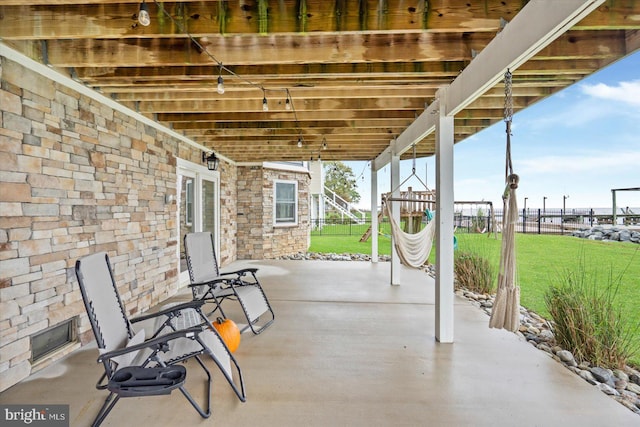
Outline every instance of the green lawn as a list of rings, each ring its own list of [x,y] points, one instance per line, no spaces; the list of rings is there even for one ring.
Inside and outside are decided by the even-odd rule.
[[[525,234],[516,234],[516,247],[519,283],[521,288],[521,304],[545,317],[549,317],[544,302],[544,293],[551,283],[558,283],[556,278],[568,269],[577,269],[581,263],[585,265],[587,271],[598,278],[598,283],[607,286],[610,282],[608,278],[611,273],[615,277],[622,274],[617,296],[624,312],[632,325],[640,325],[640,256],[640,245],[630,243],[593,241],[564,236]],[[351,236],[312,236],[310,252],[358,253],[371,254],[371,241],[359,243],[360,234]],[[485,234],[457,234],[459,250],[468,250],[481,253],[494,262],[497,268],[499,261],[500,241]],[[382,234],[379,239],[379,254],[390,254],[390,239]],[[632,362],[636,366],[640,366],[640,354],[636,354]],[[635,338],[640,346],[640,333]],[[434,262],[434,250],[429,259]]]

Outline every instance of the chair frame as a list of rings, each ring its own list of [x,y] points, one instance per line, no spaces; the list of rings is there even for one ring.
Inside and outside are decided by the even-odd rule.
[[[211,416],[211,373],[202,360],[200,355],[207,355],[212,358],[222,372],[240,401],[246,402],[246,394],[241,370],[237,362],[209,320],[202,312],[203,301],[192,301],[171,306],[154,313],[129,319],[118,291],[108,255],[104,253],[98,253],[93,256],[104,255],[114,293],[127,330],[127,335],[130,340],[134,335],[131,324],[154,318],[160,325],[155,331],[152,337],[143,342],[103,353],[97,358],[97,362],[103,364],[105,370],[96,383],[97,390],[108,390],[110,391],[91,426],[98,427],[108,415],[121,397],[131,397],[114,389],[112,380],[118,369],[117,363],[112,359],[126,354],[147,349],[151,351],[139,368],[145,368],[152,364],[166,368],[194,357],[206,374],[207,394],[204,405],[198,404],[184,386],[184,381],[169,388],[150,386],[146,392],[138,395],[148,395],[167,394],[177,387],[203,419]],[[75,270],[83,300],[99,350],[104,349],[106,345],[94,308],[94,303],[86,289],[87,280],[82,271],[82,258],[76,261]],[[238,375],[237,384],[224,368],[221,362],[204,342],[200,335],[204,333],[214,333],[229,356],[230,363]],[[169,360],[164,360],[158,355],[169,350],[169,342],[179,338],[186,338],[197,341],[202,350],[191,352]],[[200,317],[201,322],[185,329],[178,329],[173,326],[173,320],[180,316],[187,309],[194,309]]]
[[[275,314],[257,277],[258,268],[246,268],[229,272],[220,272],[217,259],[212,233],[208,232],[199,232],[209,234],[210,236],[214,268],[216,277],[210,280],[199,282],[195,280],[192,261],[188,248],[189,246],[187,241],[190,234],[200,234],[198,233],[189,233],[184,236],[184,242],[185,254],[191,283],[189,286],[192,290],[194,300],[209,302],[215,304],[215,308],[208,313],[209,316],[219,310],[223,318],[227,318],[221,305],[223,301],[227,299],[238,301],[247,320],[247,325],[240,329],[243,332],[250,328],[253,334],[259,334],[274,322],[275,318]],[[253,286],[259,289],[264,299],[267,309],[265,313],[270,313],[271,318],[266,322],[258,327],[257,325],[259,317],[252,320],[250,315],[239,293],[239,288],[244,286]],[[198,287],[208,287],[202,295],[198,295],[197,290]]]

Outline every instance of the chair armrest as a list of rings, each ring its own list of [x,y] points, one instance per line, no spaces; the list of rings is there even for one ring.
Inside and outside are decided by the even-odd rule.
[[[150,319],[181,311],[185,309],[192,308],[200,308],[205,302],[203,301],[195,300],[175,305],[159,311],[149,314],[141,316],[135,318],[130,320],[131,323],[135,323],[141,321]]]
[[[204,286],[215,287],[213,286],[219,283],[225,283],[230,282],[228,281],[232,279],[224,278],[218,278],[207,281],[192,283],[188,285],[189,287]]]
[[[259,268],[246,268],[235,271],[220,273],[220,276],[231,275],[237,275],[241,276],[247,273],[257,273],[258,269]]]
[[[159,350],[170,341],[179,338],[192,338],[196,336],[204,330],[204,326],[198,326],[173,332],[153,338],[138,344],[123,348],[104,353],[99,356],[97,360],[100,363],[106,360],[129,353],[134,351],[138,351],[143,349],[152,348]]]

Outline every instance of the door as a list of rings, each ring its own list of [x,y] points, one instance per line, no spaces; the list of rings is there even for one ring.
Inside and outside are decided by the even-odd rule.
[[[177,180],[178,208],[177,212],[179,228],[179,250],[177,256],[179,257],[180,283],[188,283],[189,279],[184,246],[184,236],[189,233],[204,231],[209,231],[213,233],[216,255],[219,251],[219,171],[209,171],[206,167],[179,159],[178,158]]]

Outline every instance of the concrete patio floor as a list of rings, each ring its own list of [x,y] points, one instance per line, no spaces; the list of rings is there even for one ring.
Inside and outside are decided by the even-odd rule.
[[[276,314],[276,322],[261,335],[244,334],[236,356],[242,369],[247,390],[247,403],[239,402],[217,370],[215,374],[211,418],[201,419],[179,392],[159,397],[121,399],[103,425],[108,426],[176,426],[201,425],[274,426],[640,426],[639,417],[512,333],[488,328],[488,316],[465,300],[455,298],[455,344],[439,344],[434,337],[434,281],[421,271],[403,269],[401,286],[388,286],[390,263],[318,261],[240,261],[223,269],[227,271],[245,266],[260,267],[259,276]],[[96,364],[97,350],[90,344],[1,394],[0,404],[70,404],[71,426],[89,426],[107,393],[94,388],[102,369]],[[191,369],[187,385],[199,402],[204,397],[201,370]],[[173,300],[190,299],[185,292]]]

